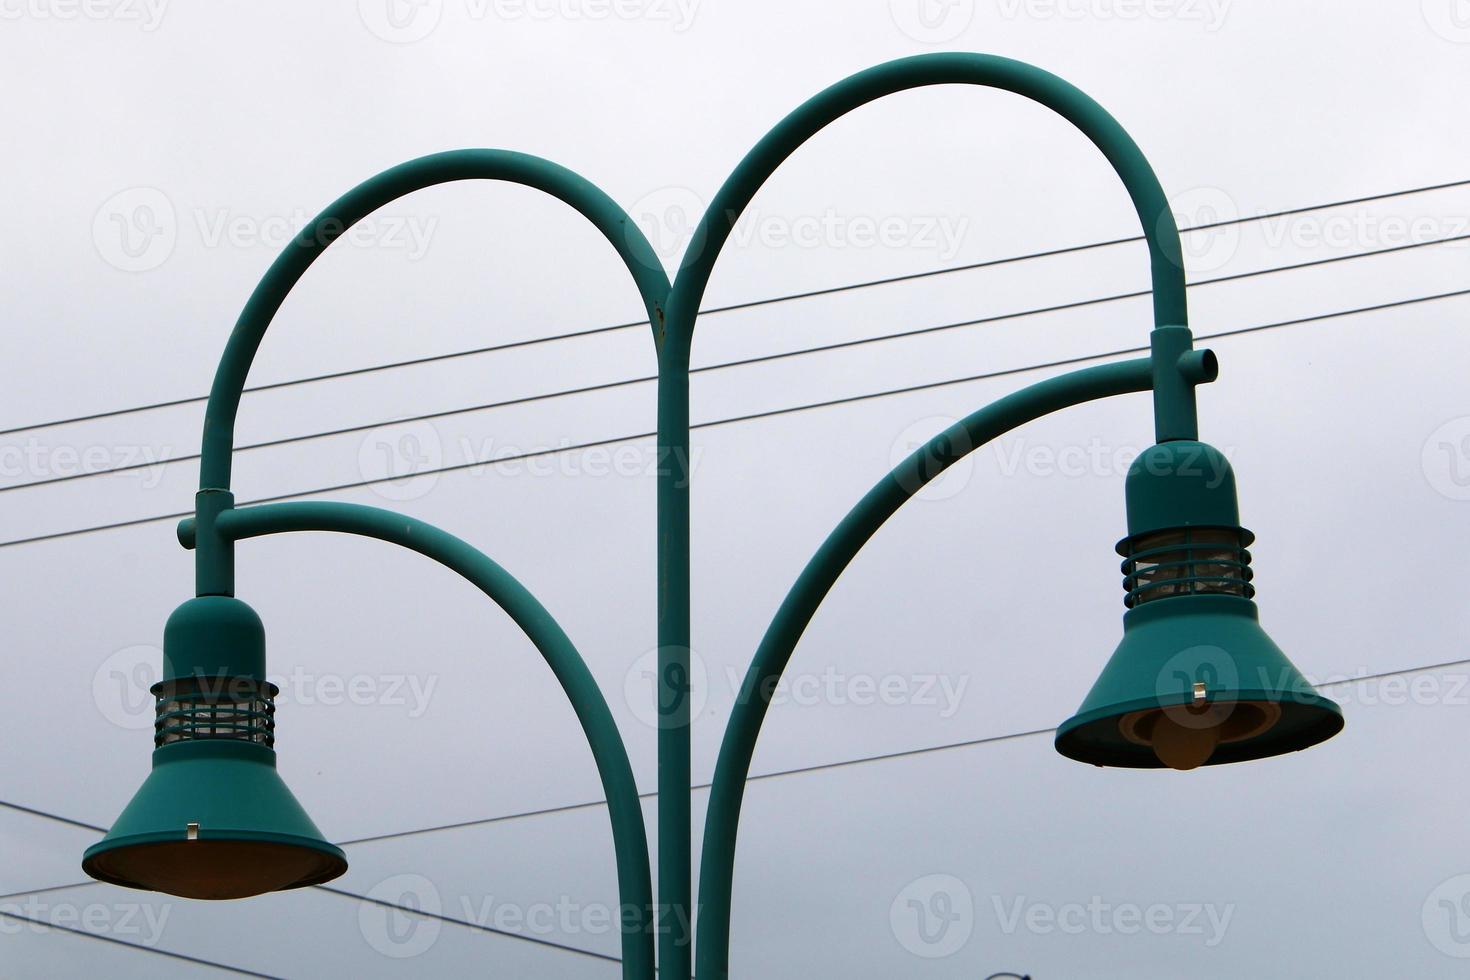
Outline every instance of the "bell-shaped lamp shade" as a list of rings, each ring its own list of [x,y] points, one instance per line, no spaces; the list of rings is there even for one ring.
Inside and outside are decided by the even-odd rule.
[[[198,899],[233,899],[324,882],[340,876],[347,868],[344,852],[325,840],[277,773],[273,750],[260,745],[225,739],[195,739],[167,745],[155,750],[153,770],[104,839],[86,850],[82,870],[100,881]]]
[[[238,600],[218,595],[189,600],[174,613],[165,629],[164,680],[152,689],[158,701],[152,771],[106,836],[84,852],[82,870],[100,881],[196,899],[232,899],[325,882],[341,875],[348,867],[342,851],[324,839],[276,771],[274,749],[274,686],[264,680],[264,630],[252,609]]]
[[[1233,471],[1221,453],[1203,443],[1184,441],[1158,444],[1136,460],[1126,481],[1130,535],[1120,543],[1126,593],[1123,639],[1075,715],[1058,728],[1055,748],[1066,757],[1101,766],[1187,769],[1256,759],[1304,749],[1334,736],[1344,725],[1338,705],[1317,693],[1259,625],[1250,565],[1251,534],[1239,526]]]
[[[1225,595],[1179,596],[1141,605],[1125,614],[1125,636],[1076,714],[1059,728],[1055,746],[1064,756],[1101,766],[1186,769],[1255,759],[1303,749],[1332,737],[1344,726],[1340,710],[1332,701],[1319,695],[1260,627],[1253,601]]]

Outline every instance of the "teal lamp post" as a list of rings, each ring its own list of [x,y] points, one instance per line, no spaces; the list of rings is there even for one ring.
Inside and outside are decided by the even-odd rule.
[[[466,150],[420,158],[373,177],[328,207],[276,260],[245,306],[218,367],[205,418],[196,514],[179,526],[180,542],[195,549],[197,597],[181,606],[166,626],[152,773],[107,836],[87,850],[82,866],[99,880],[195,898],[233,898],[330,881],[347,867],[342,851],[326,842],[274,771],[274,691],[264,677],[264,632],[255,614],[235,597],[234,548],[240,539],[312,530],[363,535],[406,547],[453,569],[497,603],[523,630],[557,677],[587,737],[608,800],[621,902],[622,972],[631,979],[683,980],[728,978],[730,912],[739,814],[753,751],[770,699],[804,629],[841,572],[891,515],[952,463],[1014,428],[1067,407],[1126,393],[1152,391],[1156,445],[1140,457],[1126,478],[1127,534],[1121,544],[1125,594],[1124,637],[1075,716],[1057,730],[1059,753],[1093,765],[1184,770],[1293,752],[1329,738],[1343,726],[1338,706],[1316,693],[1259,627],[1250,570],[1250,534],[1240,526],[1233,473],[1220,453],[1199,441],[1194,388],[1216,379],[1215,357],[1192,348],[1177,228],[1157,179],[1133,140],[1099,105],[1063,80],[1026,64],[979,54],[935,54],[891,62],[854,75],[811,98],[770,131],[737,166],[705,211],[672,285],[636,224],[597,187],[549,161],[498,150]],[[864,495],[818,549],[780,605],[742,682],[717,758],[705,820],[694,943],[689,715],[690,584],[689,366],[697,312],[716,259],[743,211],[769,175],[807,139],[847,112],[890,93],[936,84],[980,84],[1024,95],[1066,117],[1103,153],[1130,194],[1150,253],[1154,320],[1149,356],[1080,369],[1029,386],[976,411],[916,450]],[[251,361],[278,307],[320,252],[366,214],[413,190],[465,178],[507,180],[549,192],[587,217],[622,259],[645,303],[658,363],[658,836],[657,903],[637,787],[611,712],[576,649],[547,610],[504,569],[461,540],[437,528],[386,510],[330,501],[236,506],[229,490],[235,416]]]

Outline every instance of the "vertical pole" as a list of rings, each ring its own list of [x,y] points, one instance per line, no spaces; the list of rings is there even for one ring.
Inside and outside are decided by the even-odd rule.
[[[234,543],[219,534],[216,523],[219,515],[232,509],[234,505],[233,495],[228,489],[202,489],[196,493],[196,518],[195,571],[197,596],[217,595],[234,596]]]
[[[1198,424],[1195,385],[1199,382],[1184,372],[1182,358],[1192,350],[1192,333],[1186,326],[1158,326],[1151,333],[1151,356],[1153,377],[1156,441],[1160,443],[1175,440],[1198,440]]]
[[[658,662],[657,677],[658,741],[657,818],[658,948],[659,970],[661,980],[689,980],[692,974],[693,912],[692,908],[691,767],[689,688],[690,650],[690,563],[689,382],[687,346],[667,336],[660,354],[660,375],[658,399]],[[687,329],[676,333],[687,338]]]

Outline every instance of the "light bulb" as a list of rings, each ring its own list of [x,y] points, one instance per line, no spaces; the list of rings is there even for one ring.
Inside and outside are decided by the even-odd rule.
[[[1207,762],[1221,740],[1221,727],[1204,717],[1188,717],[1182,722],[1174,718],[1171,712],[1161,712],[1154,725],[1151,735],[1152,747],[1157,758],[1165,765],[1175,770],[1186,771],[1194,769]]]

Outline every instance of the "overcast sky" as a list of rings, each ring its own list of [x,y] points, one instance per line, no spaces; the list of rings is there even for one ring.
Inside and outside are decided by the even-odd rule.
[[[1470,572],[1470,351],[1464,296],[1219,338],[1220,381],[1200,392],[1202,435],[1235,461],[1265,627],[1348,716],[1343,735],[1302,755],[1184,774],[1091,769],[1060,758],[1044,733],[1074,711],[1121,634],[1122,472],[1152,436],[1148,398],[1133,395],[1051,416],[977,453],[892,519],[847,572],[803,638],[755,755],[756,774],[888,758],[760,780],[747,791],[735,892],[732,967],[738,977],[975,978],[1006,970],[1044,980],[1355,976],[1462,977],[1470,954],[1470,787],[1457,754],[1470,704],[1465,583]],[[1376,197],[1186,237],[1191,282],[1338,256],[1397,251],[1190,289],[1200,336],[1470,289],[1470,246],[1414,243],[1470,235],[1470,186],[1379,196],[1470,179],[1470,8],[1464,1],[982,0],[412,0],[218,5],[171,0],[0,0],[4,151],[0,429],[202,395],[239,308],[291,232],[356,182],[405,159],[448,148],[503,147],[545,156],[588,176],[628,210],[673,265],[697,214],[744,152],[799,102],[856,69],[936,49],[987,51],[1038,63],[1090,92],[1135,135],[1186,225]],[[79,855],[97,836],[112,821],[146,774],[162,622],[192,590],[192,562],[163,518],[192,508],[197,453],[201,402],[0,435],[0,607],[7,671],[0,697],[0,976],[195,976],[230,968],[279,977],[618,976],[610,834],[590,753],[550,671],[502,613],[444,569],[375,541],[298,534],[240,545],[238,590],[268,625],[281,772],[330,840],[353,843],[341,890],[433,911],[460,925],[312,889],[232,903],[189,902],[84,882]],[[651,338],[640,327],[246,396],[237,434],[243,444],[382,422],[352,433],[237,454],[235,489],[240,501],[376,480],[330,497],[402,509],[481,546],[536,593],[571,634],[608,697],[645,793],[654,790],[656,757],[645,659],[655,644],[654,489],[650,438],[437,474],[422,471],[652,431],[652,384],[395,425],[396,419],[653,374]],[[716,269],[706,304],[724,305],[1128,236],[1138,231],[1126,196],[1099,153],[1058,117],[1011,95],[956,87],[893,96],[836,124],[793,157],[758,196]],[[642,304],[608,245],[567,207],[521,187],[456,183],[393,202],[327,253],[284,304],[250,376],[255,385],[636,321]],[[1057,372],[1044,369],[699,430],[694,435],[694,780],[708,781],[734,688],[781,597],[828,530],[909,446],[992,399]],[[1152,324],[1145,296],[697,375],[693,419],[707,421],[1139,347]],[[693,355],[697,366],[1147,289],[1143,246],[1125,245],[704,316]],[[130,471],[15,490],[16,485],[139,464]]]

